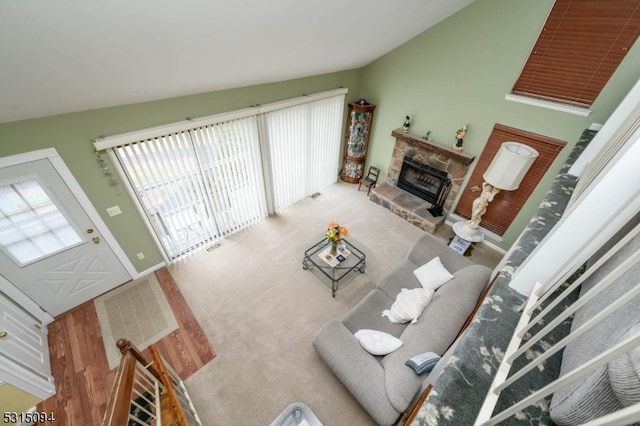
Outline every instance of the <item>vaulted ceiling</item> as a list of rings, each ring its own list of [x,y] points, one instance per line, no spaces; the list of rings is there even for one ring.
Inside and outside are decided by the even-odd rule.
[[[0,0],[0,123],[82,110],[119,105],[285,80],[363,67],[466,6],[474,0],[326,0],[320,1],[280,0]]]

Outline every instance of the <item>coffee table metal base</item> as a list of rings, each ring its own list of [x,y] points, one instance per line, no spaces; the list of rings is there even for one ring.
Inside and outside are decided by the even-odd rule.
[[[366,266],[366,255],[358,248],[346,239],[342,238],[341,243],[350,253],[343,261],[334,266],[332,266],[323,260],[320,256],[330,245],[327,239],[321,240],[305,251],[302,263],[303,269],[308,270],[315,268],[331,280],[332,297],[335,297],[339,282],[342,279],[350,273],[356,270],[363,274]]]

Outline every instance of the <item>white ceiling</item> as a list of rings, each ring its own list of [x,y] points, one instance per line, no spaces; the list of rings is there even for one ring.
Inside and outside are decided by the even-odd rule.
[[[474,0],[324,0],[318,1],[286,0],[0,0],[0,123],[82,110],[120,105],[291,79],[357,68],[368,64],[466,6]]]

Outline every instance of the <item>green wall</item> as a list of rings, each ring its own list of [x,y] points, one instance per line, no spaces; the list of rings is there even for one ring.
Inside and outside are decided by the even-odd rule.
[[[245,108],[251,105],[269,103],[342,87],[350,89],[346,100],[353,101],[359,98],[359,86],[362,69],[341,72],[281,82],[169,99],[152,102],[100,109],[0,124],[0,157],[47,148],[55,147],[139,273],[164,261],[125,188],[121,185],[112,188],[96,161],[91,141],[96,137],[122,133],[184,120],[187,117],[198,117]],[[106,208],[119,204],[123,214],[111,218],[106,212]],[[146,255],[145,260],[138,260],[136,255],[139,251]],[[103,156],[111,170],[115,171],[107,155]]]
[[[503,100],[516,80],[552,4],[552,0],[478,0],[456,14],[367,66],[364,71],[361,87],[362,94],[368,101],[377,105],[369,149],[368,163],[381,167],[386,172],[395,140],[391,135],[392,130],[400,127],[406,114],[412,117],[412,133],[423,137],[429,129],[433,139],[445,144],[455,144],[455,131],[467,122],[471,123],[463,145],[465,151],[479,156],[483,149],[494,125],[498,123],[565,141],[567,146],[500,242],[491,241],[505,249],[509,248],[526,225],[582,131],[592,123],[604,123],[624,96],[640,76],[640,41],[635,45],[594,104],[592,116],[584,117]]]
[[[498,245],[507,249],[524,228],[580,133],[593,122],[603,123],[640,76],[640,41],[635,45],[593,106],[593,115],[585,117],[504,101],[524,62],[551,5],[553,0],[477,0],[469,6],[364,68],[288,81],[181,97],[145,103],[86,111],[36,119],[0,124],[0,157],[51,147],[56,148],[138,271],[143,271],[161,262],[162,257],[122,185],[111,187],[95,160],[91,140],[101,135],[112,135],[183,120],[187,117],[203,116],[291,98],[340,87],[349,88],[348,101],[363,97],[377,105],[367,162],[380,166],[386,175],[394,141],[390,131],[401,126],[405,115],[412,116],[412,133],[423,136],[428,129],[436,141],[453,144],[455,131],[468,121],[471,125],[464,143],[465,151],[480,155],[495,122],[566,141],[568,145],[550,171]],[[118,204],[124,213],[110,218],[105,208]],[[145,252],[145,260],[137,260],[137,252]]]

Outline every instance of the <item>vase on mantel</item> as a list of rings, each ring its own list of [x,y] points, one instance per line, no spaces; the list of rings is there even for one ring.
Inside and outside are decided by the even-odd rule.
[[[336,241],[331,241],[331,248],[329,254],[334,257],[337,256],[338,252],[338,242]]]

